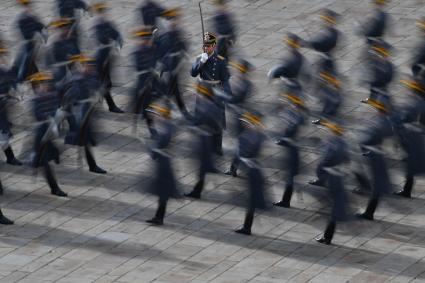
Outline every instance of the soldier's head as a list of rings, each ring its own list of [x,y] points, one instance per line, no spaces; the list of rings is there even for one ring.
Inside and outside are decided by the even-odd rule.
[[[17,3],[22,6],[25,7],[30,7],[32,3],[31,4],[31,0],[17,0]]]
[[[228,1],[229,0],[212,0],[213,4],[214,4],[219,7],[222,8],[226,7],[226,5]]]
[[[171,24],[174,25],[178,24],[180,17],[181,19],[182,13],[181,8],[177,7],[175,7],[167,9],[160,15],[170,21]]]
[[[28,77],[26,80],[30,82],[35,90],[36,93],[45,92],[49,91],[53,86],[53,80],[54,78],[52,73],[47,71],[40,71]]]
[[[140,44],[150,44],[152,40],[153,32],[153,27],[151,26],[141,26],[134,32],[133,33],[133,37],[137,39],[138,40]]]
[[[214,97],[214,93],[211,88],[211,86],[203,82],[200,81],[195,84],[195,89],[198,94],[202,97],[206,98],[207,99],[211,99]]]
[[[59,18],[59,19],[52,21],[49,25],[49,27],[56,29],[59,32],[62,37],[68,37],[70,32],[70,30],[73,24],[74,23],[72,19],[66,18]]]
[[[316,121],[313,123],[328,130],[332,133],[336,135],[341,136],[344,134],[345,130],[339,125],[335,122],[325,119],[320,119]]]
[[[77,55],[71,56],[70,61],[72,65],[72,69],[76,70],[77,72],[80,71],[86,74],[92,74],[96,72],[96,62],[95,58],[87,56],[83,54],[79,54]]]
[[[264,128],[264,126],[262,122],[262,115],[260,112],[251,110],[252,111],[246,111],[241,115],[240,120],[243,124],[245,127],[254,128],[261,129],[259,128]]]
[[[213,34],[209,32],[206,32],[204,35],[203,50],[210,55],[211,54],[214,52],[217,41],[216,36]]]
[[[421,19],[416,22],[418,23],[416,23],[419,29],[424,36],[425,34],[425,17],[421,18]]]
[[[320,17],[325,25],[330,26],[335,26],[339,17],[339,14],[338,14],[332,10],[328,9],[323,9],[320,13]]]
[[[369,98],[366,102],[366,104],[370,106],[379,112],[379,113],[384,114],[388,114],[389,112],[389,110],[387,106],[382,102],[378,100]]]
[[[400,81],[402,85],[406,87],[412,93],[425,98],[425,82],[424,78],[418,77],[409,77],[411,78],[404,79]]]
[[[240,58],[235,60],[229,61],[229,65],[234,68],[238,72],[236,73],[245,76],[249,74],[252,70],[253,66],[247,61],[243,59]]]
[[[297,50],[299,49],[301,45],[300,38],[296,35],[292,33],[288,33],[285,39],[284,40],[287,45],[290,49]]]
[[[155,103],[150,104],[147,110],[150,114],[152,114],[155,119],[170,119],[171,117],[171,108],[170,108],[168,103],[157,102]]]
[[[375,6],[380,7],[384,7],[387,3],[389,1],[385,0],[373,0],[373,4],[374,2]]]

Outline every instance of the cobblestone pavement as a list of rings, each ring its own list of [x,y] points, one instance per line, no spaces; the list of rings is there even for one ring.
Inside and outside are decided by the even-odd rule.
[[[230,282],[400,282],[425,282],[425,179],[418,179],[412,200],[388,198],[378,208],[375,222],[348,222],[337,227],[333,246],[322,246],[313,240],[325,227],[329,211],[326,190],[305,185],[313,176],[318,157],[314,150],[302,152],[303,173],[297,177],[293,207],[289,209],[272,209],[261,213],[255,218],[252,237],[232,233],[242,223],[244,216],[245,177],[235,178],[223,175],[209,176],[206,193],[201,201],[186,199],[170,201],[164,227],[151,227],[143,221],[153,216],[157,199],[139,191],[148,183],[153,164],[142,140],[133,134],[131,114],[110,114],[104,104],[99,116],[99,145],[94,149],[99,165],[108,170],[107,176],[89,173],[85,161],[79,163],[77,149],[59,143],[63,152],[61,163],[56,169],[60,185],[70,196],[65,199],[52,196],[42,176],[36,176],[28,166],[14,167],[2,163],[1,177],[6,192],[1,198],[1,206],[6,215],[15,220],[15,226],[0,226],[0,282],[7,282]],[[275,84],[267,84],[266,72],[286,52],[282,39],[286,31],[293,31],[306,39],[317,31],[319,21],[316,12],[323,7],[330,7],[343,15],[340,28],[345,34],[337,53],[339,67],[344,76],[345,100],[343,113],[355,128],[359,126],[372,111],[358,102],[368,91],[358,83],[359,64],[357,59],[364,41],[354,35],[355,22],[363,20],[371,8],[368,0],[238,0],[231,2],[232,10],[237,16],[240,36],[238,45],[242,53],[247,55],[256,67],[253,79],[257,88],[253,102],[261,111],[270,111],[277,100]],[[395,46],[395,60],[399,74],[406,73],[409,59],[418,34],[414,21],[425,14],[425,0],[392,0],[388,8],[393,19],[388,41]],[[133,45],[130,34],[135,22],[135,9],[139,2],[135,0],[112,0],[112,16],[127,39],[119,60],[113,93],[120,106],[126,107],[129,100],[128,92],[134,82],[134,77],[128,57]],[[176,137],[174,163],[180,187],[184,191],[190,190],[196,180],[196,170],[192,163],[191,134],[181,130]],[[27,158],[33,135],[28,102],[32,95],[28,94],[11,111],[14,123],[14,137],[12,144],[21,159]],[[271,197],[275,201],[282,195],[284,173],[279,169],[283,155],[281,149],[268,140],[265,147],[262,160]],[[197,1],[165,1],[166,6],[181,5],[184,9],[184,22],[192,58],[200,52],[201,28]],[[18,11],[14,0],[0,0],[0,31],[14,51],[17,44],[13,22]],[[391,180],[396,190],[403,182],[400,152],[390,143],[386,149],[391,155]],[[46,23],[53,18],[53,0],[35,0],[36,10]],[[219,163],[222,170],[228,166],[236,143],[231,135],[225,135],[225,156]],[[365,207],[368,198],[350,194],[353,211]],[[306,136],[320,137],[324,134],[312,126],[304,130]],[[206,22],[214,10],[211,4],[203,3]],[[398,86],[393,86],[396,102],[402,102],[403,94]],[[279,123],[273,116],[265,122],[272,131]],[[86,31],[93,20],[87,15],[81,19]],[[82,41],[85,48],[91,49],[90,36],[84,36]],[[145,125],[139,126],[139,137],[148,137]],[[346,190],[352,190],[356,184],[347,177]],[[311,63],[318,55],[310,51],[305,53]],[[187,91],[184,98],[189,102],[194,101],[191,92]],[[187,88],[193,82],[188,77]]]

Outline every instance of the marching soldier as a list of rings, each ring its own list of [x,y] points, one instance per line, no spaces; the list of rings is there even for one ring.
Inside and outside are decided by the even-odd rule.
[[[299,172],[300,163],[299,152],[299,148],[296,140],[299,129],[304,123],[305,119],[304,115],[305,105],[299,94],[293,93],[286,93],[284,98],[289,101],[288,105],[283,117],[287,125],[281,137],[276,142],[276,144],[286,147],[287,154],[286,165],[288,166],[286,178],[285,190],[281,200],[273,205],[277,206],[289,208],[293,192],[294,178]]]
[[[211,88],[218,88],[223,90],[227,95],[232,95],[231,88],[229,82],[230,75],[227,66],[227,60],[222,56],[217,54],[215,49],[217,40],[215,35],[208,32],[204,33],[204,42],[203,51],[205,52],[198,56],[192,66],[191,73],[191,77],[198,77],[202,84],[207,84]],[[217,155],[222,155],[222,130],[215,134],[214,150]],[[223,102],[217,102],[221,110],[221,129],[226,128],[225,111],[225,107]]]
[[[223,100],[235,113],[237,119],[236,123],[237,127],[237,135],[239,135],[241,128],[241,122],[240,118],[244,111],[245,107],[246,101],[253,91],[254,87],[250,79],[250,74],[252,70],[253,66],[247,61],[243,59],[237,59],[239,60],[229,61],[229,65],[233,67],[236,71],[232,77],[232,94],[231,96],[223,92],[217,91],[214,93]],[[236,151],[234,158],[230,167],[225,173],[227,175],[232,175],[233,177],[237,177],[237,171],[239,160],[238,151]]]
[[[146,121],[149,130],[152,136],[155,134],[155,131],[152,118],[147,114],[146,110],[152,99],[152,90],[155,86],[157,78],[155,77],[154,72],[157,60],[157,50],[152,41],[152,27],[144,26],[138,29],[134,34],[138,41],[138,44],[135,50],[132,54],[133,63],[137,73],[137,80],[136,87],[134,88],[132,108],[131,111],[136,114],[142,114],[142,116]]]
[[[8,118],[8,102],[10,98],[9,93],[11,89],[15,84],[15,78],[13,72],[6,64],[6,58],[3,57],[7,52],[7,50],[0,41],[0,125],[1,145],[7,158],[7,163],[13,165],[23,165],[15,156],[11,146],[9,143],[9,140],[12,136],[11,128],[11,124]]]
[[[229,59],[229,49],[235,44],[236,38],[236,32],[233,17],[229,12],[226,4],[227,0],[213,0],[217,8],[216,12],[213,18],[213,24],[215,33],[218,37],[217,50],[217,54],[222,56],[227,59]]]
[[[32,4],[31,0],[18,0],[18,3],[25,9],[19,14],[17,22],[18,28],[24,41],[21,47],[16,60],[14,63],[14,69],[16,73],[16,78],[17,82],[22,82],[30,76],[38,71],[36,64],[36,54],[37,46],[35,35],[38,33],[42,35],[47,42],[47,33],[45,27],[33,12],[32,9]]]
[[[425,114],[425,88],[424,79],[421,80],[414,77],[411,79],[401,81],[412,93],[409,103],[405,108],[398,111],[399,115],[399,122],[396,126],[396,132],[400,138],[400,143],[407,154],[406,165],[406,180],[402,190],[395,192],[396,195],[410,198],[414,183],[415,176],[425,173],[425,145],[423,135],[423,130],[417,122],[419,117]]]
[[[80,0],[56,0],[56,3],[59,16],[63,18],[67,18],[74,19],[75,17],[75,11],[78,9],[87,11],[89,7],[84,1]]]
[[[388,87],[392,80],[394,75],[394,67],[390,60],[390,52],[391,46],[384,41],[380,40],[371,40],[370,56],[369,59],[370,61],[368,65],[369,70],[366,73],[365,81],[369,84],[370,88],[370,94],[369,98],[361,101],[364,103],[371,98],[383,102],[387,107],[391,107],[391,103],[389,94]]]
[[[360,218],[370,220],[374,220],[374,213],[378,205],[379,200],[381,196],[389,191],[391,186],[388,171],[387,164],[381,148],[380,147],[384,139],[392,135],[393,131],[392,124],[389,117],[390,111],[383,102],[373,99],[369,99],[366,103],[376,109],[377,115],[370,122],[364,138],[360,142],[364,152],[363,154],[368,160],[371,173],[372,183],[371,181],[372,188],[372,192],[365,212],[356,215]]]
[[[335,230],[337,221],[345,220],[347,216],[346,210],[347,206],[347,198],[343,184],[343,175],[339,167],[348,160],[347,145],[343,138],[343,129],[338,125],[328,120],[321,120],[318,124],[328,129],[333,134],[326,143],[326,149],[324,152],[324,159],[328,156],[332,155],[336,157],[335,162],[323,168],[323,174],[326,174],[326,186],[328,189],[332,199],[332,206],[330,219],[322,237],[317,237],[315,241],[329,245],[331,243]]]
[[[180,26],[180,22],[181,12],[179,8],[172,8],[164,11],[161,15],[170,21],[170,26],[168,30],[158,38],[158,56],[162,66],[162,77],[165,81],[166,93],[168,97],[174,96],[177,104],[181,112],[185,117],[189,117],[189,115],[182,97],[182,95],[179,84],[179,74],[181,71],[184,60],[183,59],[187,50],[186,44],[183,38],[183,33]]]
[[[59,164],[59,151],[52,141],[56,138],[58,134],[57,126],[59,123],[59,114],[58,109],[60,105],[60,96],[53,86],[53,78],[52,74],[45,72],[39,72],[30,77],[30,81],[34,83],[35,87],[35,98],[33,98],[33,113],[38,123],[34,143],[34,147],[35,153],[33,161],[33,166],[36,168],[42,166],[44,170],[44,173],[52,194],[61,197],[67,197],[67,194],[61,190],[57,182],[53,168],[49,164],[50,161],[54,160],[56,164]]]
[[[113,64],[113,44],[117,43],[121,48],[123,44],[122,36],[112,23],[107,19],[106,15],[107,5],[103,2],[98,2],[91,7],[98,15],[97,23],[95,25],[95,37],[99,46],[95,56],[97,63],[97,70],[102,84],[104,88],[103,96],[107,103],[110,112],[119,113],[124,113],[121,109],[117,107],[111,95],[112,82],[111,79],[111,68]]]
[[[235,231],[236,233],[250,235],[256,209],[264,209],[266,206],[264,191],[265,187],[265,180],[260,165],[257,160],[259,156],[263,142],[265,138],[263,131],[264,126],[262,124],[259,114],[251,111],[252,112],[245,112],[241,118],[243,129],[238,138],[239,142],[239,158],[243,166],[247,170],[248,182],[249,197],[246,214],[243,227]]]
[[[150,26],[154,28],[153,29],[157,28],[157,18],[161,17],[162,14],[166,9],[158,4],[153,0],[145,0],[139,9],[139,13],[141,14],[142,24],[146,26]]]
[[[196,127],[196,133],[198,134],[199,142],[196,150],[199,163],[199,179],[194,188],[190,193],[185,194],[185,196],[199,199],[204,188],[205,178],[207,173],[218,173],[214,166],[213,154],[216,141],[217,133],[222,132],[222,123],[221,119],[222,109],[217,102],[217,97],[215,97],[210,84],[198,82],[196,88],[198,94],[196,98],[196,105],[194,117],[192,118],[192,122]]]
[[[152,224],[162,225],[166,210],[167,203],[170,197],[178,197],[179,195],[169,153],[167,153],[167,149],[171,141],[175,128],[171,121],[171,111],[167,106],[158,104],[151,104],[148,110],[154,116],[157,133],[154,138],[154,145],[151,151],[151,156],[156,162],[156,176],[155,176],[150,189],[158,196],[158,207],[155,215],[152,219],[145,221]]]
[[[94,58],[87,57],[82,54],[74,59],[77,62],[81,64],[81,71],[77,69],[77,64],[73,69],[73,74],[69,84],[69,87],[64,96],[62,103],[65,108],[71,108],[72,115],[75,115],[75,124],[70,126],[69,132],[65,139],[65,143],[73,145],[83,146],[90,173],[106,174],[107,172],[98,166],[90,147],[96,145],[95,137],[93,132],[92,119],[95,108],[95,104],[99,101],[98,94],[101,85],[96,70],[96,62]]]
[[[317,90],[323,102],[323,107],[321,112],[321,116],[327,118],[335,117],[337,115],[339,107],[342,101],[341,94],[341,83],[337,77],[335,73],[329,72],[321,72],[319,75],[318,84],[318,88]]]
[[[388,25],[389,18],[387,14],[384,9],[385,5],[387,1],[385,0],[373,0],[374,7],[373,16],[367,19],[365,23],[361,25],[361,29],[357,32],[365,37],[366,41],[368,44],[372,43],[371,40],[381,39],[382,40]]]
[[[421,41],[415,50],[415,55],[412,61],[412,64],[411,69],[414,76],[418,76],[422,72],[425,67],[425,17],[420,20],[419,20],[417,24],[420,30],[422,36]]]

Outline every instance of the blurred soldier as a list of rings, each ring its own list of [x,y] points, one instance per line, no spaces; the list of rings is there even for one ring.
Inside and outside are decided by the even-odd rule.
[[[347,198],[343,184],[343,174],[339,168],[344,163],[349,160],[348,159],[347,145],[342,136],[343,134],[343,129],[336,124],[326,120],[321,120],[318,124],[330,130],[331,136],[326,143],[327,144],[325,153],[325,157],[332,155],[336,157],[336,162],[323,168],[323,174],[326,174],[326,186],[328,189],[332,199],[332,206],[330,219],[322,237],[317,237],[316,241],[329,245],[332,240],[336,226],[336,222],[339,221],[345,220],[347,215],[346,211],[347,205]]]
[[[229,82],[230,75],[227,66],[227,62],[223,56],[217,54],[215,50],[216,44],[216,36],[208,32],[204,33],[204,40],[203,53],[197,57],[192,66],[191,73],[192,77],[199,77],[199,80],[204,84],[208,84],[212,88],[218,88],[223,90],[227,95],[232,95],[231,88]],[[214,141],[214,150],[217,155],[222,155],[222,131],[220,131],[215,134]],[[221,110],[221,128],[226,128],[225,109],[224,102],[217,102]]]
[[[73,73],[67,91],[64,95],[62,103],[65,108],[71,108],[71,115],[74,115],[76,124],[70,126],[69,132],[65,139],[65,143],[84,147],[85,154],[89,169],[92,172],[100,174],[106,174],[107,172],[98,166],[90,147],[96,145],[93,129],[93,116],[96,104],[99,100],[98,94],[101,86],[96,70],[96,62],[94,58],[87,57],[83,55],[80,55],[74,59],[77,63],[73,67]]]
[[[320,52],[321,58],[318,63],[318,68],[317,73],[320,74],[323,72],[328,73],[335,73],[337,72],[332,52],[337,45],[339,36],[339,32],[336,28],[336,23],[339,15],[333,11],[328,9],[324,9],[321,13],[320,17],[323,21],[324,26],[322,31],[312,39],[308,41],[305,41],[302,43],[303,47],[310,48],[318,52]]]
[[[138,41],[136,49],[132,54],[133,64],[137,72],[137,80],[136,87],[134,88],[132,108],[131,111],[136,114],[142,114],[142,116],[146,121],[149,130],[152,136],[155,134],[152,118],[147,114],[146,110],[152,99],[152,90],[157,79],[154,77],[154,70],[157,60],[157,51],[155,46],[152,41],[152,27],[144,26],[138,29],[134,34]]]
[[[236,123],[237,131],[236,131],[238,136],[242,130],[240,117],[244,112],[246,101],[253,91],[254,87],[250,79],[250,74],[253,68],[251,64],[247,61],[243,59],[238,59],[233,61],[229,61],[229,65],[233,67],[236,71],[232,77],[232,94],[231,96],[221,91],[216,90],[215,94],[227,104],[231,110],[233,110],[237,119]],[[239,160],[239,154],[238,150],[237,150],[229,170],[224,173],[230,175],[237,178],[237,171]]]
[[[417,23],[421,33],[421,41],[417,47],[415,49],[415,55],[412,61],[412,64],[411,69],[414,76],[418,76],[425,68],[425,17],[420,20]]]
[[[75,11],[78,9],[87,11],[89,7],[84,1],[80,0],[56,0],[56,3],[59,16],[63,18],[75,18]]]
[[[9,141],[12,136],[11,127],[11,123],[8,118],[8,102],[10,98],[9,93],[11,89],[15,84],[15,78],[12,70],[7,66],[7,62],[4,56],[7,54],[7,50],[4,46],[0,40],[0,140],[1,146],[4,151],[7,158],[7,163],[13,165],[22,165],[22,163],[16,158],[9,142]]]
[[[239,136],[239,157],[243,166],[247,171],[248,180],[249,198],[245,220],[242,228],[235,231],[237,233],[248,235],[250,235],[256,209],[264,209],[266,205],[265,197],[264,193],[265,181],[260,165],[257,160],[259,156],[263,142],[265,138],[263,131],[264,126],[261,123],[261,118],[258,113],[252,112],[245,112],[241,119],[243,125],[243,129]]]
[[[60,189],[55,176],[53,168],[50,167],[49,162],[50,161],[54,160],[56,164],[59,164],[59,151],[52,141],[58,136],[58,130],[57,128],[59,119],[56,117],[62,114],[57,111],[60,105],[60,98],[58,93],[54,88],[52,83],[53,77],[50,73],[40,72],[31,76],[30,79],[35,85],[35,98],[33,98],[33,113],[38,123],[34,143],[34,149],[35,153],[33,161],[33,166],[36,168],[43,166],[46,179],[53,195],[56,195],[60,197],[65,197],[68,195]]]
[[[289,208],[293,192],[294,177],[299,174],[300,161],[299,154],[299,148],[297,145],[297,137],[299,129],[304,123],[305,119],[305,106],[304,102],[299,95],[292,93],[286,93],[284,99],[287,99],[289,102],[283,117],[286,127],[284,130],[283,134],[275,143],[285,147],[287,153],[285,163],[287,170],[285,190],[281,200],[273,205],[277,206]]]
[[[146,222],[158,225],[162,225],[166,210],[167,203],[170,197],[178,197],[179,195],[174,174],[172,167],[170,154],[167,151],[175,128],[171,121],[171,111],[167,106],[158,104],[151,104],[148,110],[154,117],[157,133],[154,138],[154,145],[151,152],[151,156],[156,162],[156,168],[155,172],[156,174],[151,185],[150,190],[158,196],[158,207],[155,216]]]
[[[71,58],[76,55],[80,54],[80,49],[76,42],[71,38],[72,20],[64,18],[52,22],[50,26],[57,29],[59,34],[57,39],[52,43],[51,51],[47,58],[47,64],[53,68],[54,73],[55,83],[62,88],[64,87],[69,75],[71,63]]]
[[[114,43],[117,43],[122,49],[123,40],[121,35],[112,22],[107,19],[106,11],[108,8],[104,2],[98,2],[91,7],[98,15],[97,21],[94,27],[95,29],[95,37],[97,41],[98,48],[95,56],[97,63],[97,70],[102,84],[104,88],[103,96],[107,103],[110,112],[119,113],[124,113],[121,109],[117,107],[111,95],[112,82],[111,79],[111,69],[114,59],[112,52],[114,47]]]
[[[182,97],[181,91],[179,85],[179,74],[182,70],[184,60],[183,59],[187,50],[186,44],[183,38],[183,31],[181,30],[180,23],[181,12],[179,8],[172,8],[164,11],[161,15],[169,20],[170,24],[169,29],[163,34],[158,37],[158,55],[160,62],[162,65],[162,77],[165,81],[166,93],[168,97],[174,96],[177,104],[181,112],[185,117],[189,117],[189,115]]]
[[[372,39],[383,39],[386,29],[388,25],[389,18],[387,14],[384,10],[384,7],[387,1],[385,0],[373,0],[374,6],[373,16],[367,19],[365,23],[361,25],[361,29],[357,32],[365,37],[367,43],[370,44]]]
[[[364,103],[370,98],[383,102],[387,108],[391,107],[391,103],[389,94],[388,87],[392,80],[394,75],[394,67],[389,58],[391,46],[387,43],[381,40],[372,40],[371,43],[370,54],[368,66],[368,70],[365,74],[364,80],[369,84],[370,88],[370,94],[369,98],[361,101]]]
[[[37,33],[41,34],[47,42],[47,33],[45,27],[33,12],[32,7],[31,0],[18,0],[18,3],[22,5],[24,9],[19,15],[17,21],[17,25],[22,37],[24,41],[19,51],[15,62],[14,63],[14,71],[16,72],[16,76],[17,82],[22,82],[30,76],[38,71],[36,64],[36,57],[37,53],[36,42],[36,37],[35,37]]]
[[[384,194],[389,192],[391,185],[388,172],[387,164],[381,148],[382,141],[393,134],[393,130],[389,115],[389,110],[384,103],[370,98],[366,103],[376,109],[377,115],[368,123],[368,127],[365,134],[360,143],[364,151],[363,155],[367,158],[371,172],[372,183],[372,192],[365,212],[357,214],[358,217],[369,220],[373,220],[375,211],[377,207],[380,197]]]
[[[289,80],[297,80],[300,73],[302,69],[304,61],[305,61],[304,56],[300,53],[299,49],[301,45],[301,40],[296,34],[288,33],[285,41],[289,49],[289,56],[285,57],[279,65],[271,69],[268,73],[269,80],[270,79],[283,78]]]
[[[406,107],[397,111],[399,118],[399,120],[395,128],[400,140],[400,143],[407,155],[406,164],[406,180],[402,190],[394,193],[397,195],[410,198],[414,183],[415,176],[425,173],[425,153],[424,132],[422,127],[417,123],[418,119],[421,115],[425,115],[425,81],[422,77],[422,81],[418,77],[406,80],[401,81],[412,93],[408,103]]]
[[[227,59],[229,59],[230,48],[235,44],[236,38],[236,33],[234,21],[233,16],[228,10],[228,8],[226,4],[227,0],[214,0],[214,3],[217,7],[213,20],[214,31],[218,38],[217,49],[217,54],[222,56]]]
[[[317,91],[323,103],[323,107],[321,112],[321,116],[327,118],[335,117],[337,115],[339,107],[342,101],[341,94],[341,83],[336,76],[335,73],[327,72],[322,72],[319,74]]]
[[[215,168],[213,162],[213,157],[214,147],[216,143],[216,134],[222,131],[222,119],[221,121],[222,108],[218,104],[217,99],[214,95],[211,85],[203,82],[198,82],[196,88],[197,93],[195,111],[194,117],[192,119],[193,124],[197,127],[196,130],[199,139],[199,143],[197,147],[197,156],[199,163],[199,179],[194,188],[190,193],[185,194],[185,196],[199,199],[204,188],[205,178],[207,173],[215,173],[219,172]]]
[[[155,2],[157,1],[151,0],[144,0],[143,4],[138,8],[140,15],[141,13],[142,24],[146,26],[150,26],[154,28],[153,29],[157,28],[157,18],[161,17],[162,14],[165,10],[166,9]]]

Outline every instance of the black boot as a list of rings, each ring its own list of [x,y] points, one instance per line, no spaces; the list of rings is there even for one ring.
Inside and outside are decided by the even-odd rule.
[[[10,225],[14,224],[14,222],[3,215],[2,211],[0,209],[0,224],[6,225]]]
[[[290,203],[292,196],[293,190],[293,186],[291,185],[287,185],[281,201],[273,204],[274,205],[279,207],[283,207],[288,208],[290,207]]]
[[[232,175],[233,177],[237,177],[237,170],[236,166],[233,165],[235,164],[231,164],[230,168],[224,173],[227,175]]]
[[[117,107],[109,91],[107,91],[104,95],[104,97],[106,101],[110,112],[117,113],[123,113],[125,112],[118,107]]]
[[[414,178],[413,176],[409,176],[406,178],[406,182],[402,190],[394,193],[395,195],[402,196],[407,198],[411,198],[411,193],[413,186],[414,182]]]
[[[253,209],[249,209],[246,215],[244,223],[242,228],[234,231],[237,233],[247,235],[251,235],[251,229],[253,222],[254,218],[254,214],[255,210]]]
[[[363,213],[356,214],[357,217],[368,220],[374,220],[374,213],[376,209],[378,204],[378,199],[376,198],[374,198],[369,201],[369,202],[365,212]]]
[[[22,165],[22,162],[15,158],[12,148],[10,146],[4,150],[5,154],[7,158],[7,163],[11,165],[20,166]]]
[[[315,240],[320,243],[325,243],[323,244],[329,245],[331,242],[335,231],[336,225],[336,223],[332,221],[331,221],[326,228],[323,236],[321,237],[317,237]]]
[[[204,185],[204,180],[202,179],[200,180],[199,180],[192,191],[192,192],[185,194],[185,196],[193,198],[200,199],[201,195]]]
[[[156,225],[163,225],[163,220],[165,215],[167,202],[165,201],[159,201],[158,209],[157,210],[154,218],[151,219],[146,221],[148,223]]]
[[[93,155],[88,147],[89,146],[85,146],[85,153],[88,165],[89,165],[89,171],[95,173],[101,174],[105,174],[108,172],[103,169],[99,167],[96,163]]]
[[[54,173],[49,164],[46,164],[44,167],[45,176],[47,180],[49,186],[51,190],[51,194],[61,197],[67,197],[67,194],[60,189],[58,184],[57,183]]]

